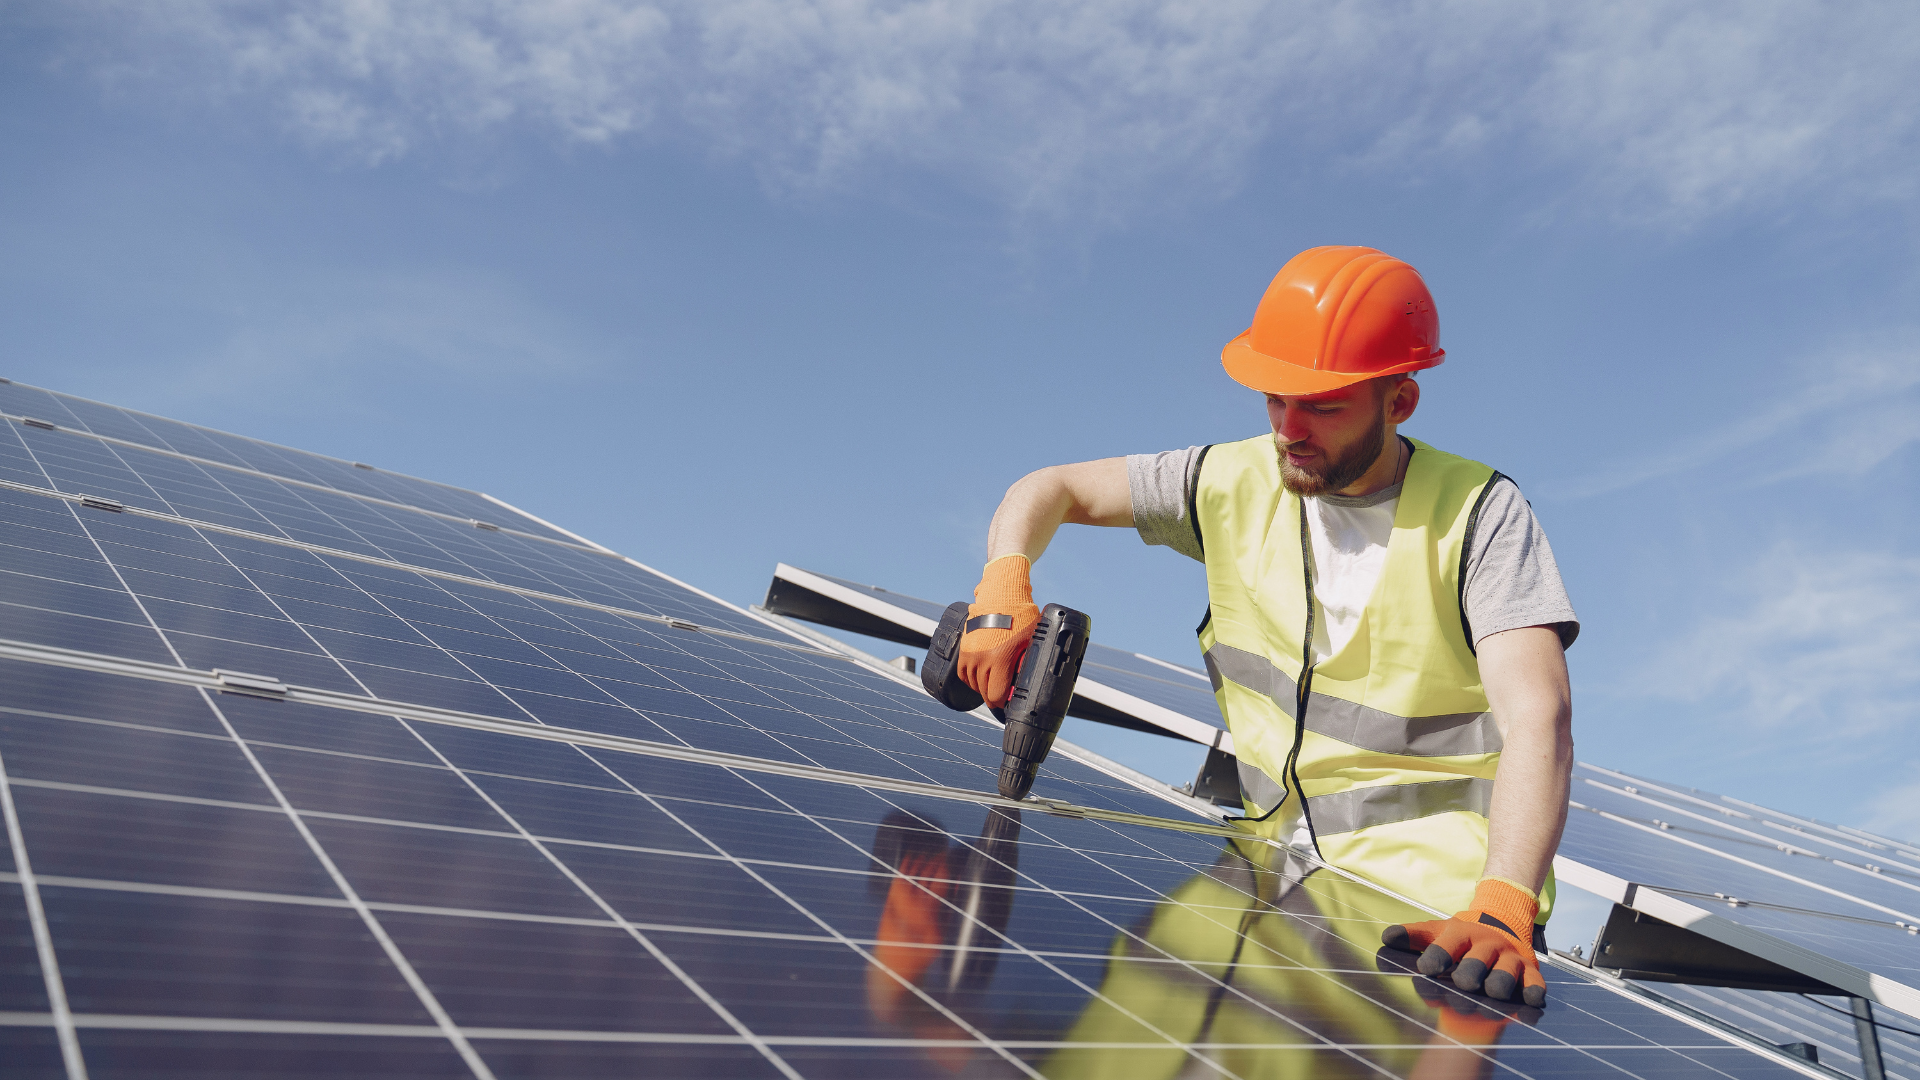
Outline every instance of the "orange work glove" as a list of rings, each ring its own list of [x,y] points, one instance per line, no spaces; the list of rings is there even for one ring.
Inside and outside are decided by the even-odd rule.
[[[1539,908],[1535,893],[1506,879],[1489,877],[1478,882],[1470,908],[1449,918],[1387,927],[1382,936],[1384,945],[1408,951],[1421,951],[1416,970],[1433,977],[1452,972],[1454,984],[1465,991],[1480,991],[1497,1000],[1511,1000],[1518,989],[1525,1004],[1538,1007],[1545,1003],[1546,988],[1532,944],[1533,924]]]
[[[1041,615],[1032,597],[1029,560],[1023,553],[998,557],[987,564],[969,609],[968,631],[961,638],[957,668],[960,679],[980,694],[989,707],[1001,708],[1009,701],[1019,665]]]

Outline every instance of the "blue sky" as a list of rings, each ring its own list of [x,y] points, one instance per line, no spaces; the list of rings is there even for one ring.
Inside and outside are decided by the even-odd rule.
[[[777,560],[945,600],[972,587],[990,513],[1005,485],[1042,464],[1243,438],[1263,429],[1261,401],[1223,376],[1217,356],[1288,256],[1316,243],[1368,243],[1418,265],[1436,293],[1447,351],[1407,432],[1515,476],[1545,523],[1586,629],[1571,653],[1582,758],[1844,822],[1920,836],[1920,374],[1915,185],[1920,158],[1920,10],[1909,4],[1331,3],[619,2],[27,2],[0,7],[0,375],[486,491],[732,600],[758,601]],[[1063,534],[1036,574],[1042,597],[1089,610],[1104,641],[1193,663],[1199,568],[1122,530]]]

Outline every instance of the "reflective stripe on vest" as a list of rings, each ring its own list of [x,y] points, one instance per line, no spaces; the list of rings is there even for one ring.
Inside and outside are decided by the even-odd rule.
[[[1467,756],[1499,752],[1503,746],[1502,738],[1490,712],[1462,713],[1426,717],[1406,718],[1323,694],[1309,692],[1306,729],[1378,753],[1425,757]],[[1202,655],[1216,693],[1223,678],[1268,697],[1285,712],[1292,716],[1298,689],[1294,681],[1264,657],[1217,642]],[[1318,832],[1337,831],[1321,828],[1316,810],[1315,822]]]
[[[1485,817],[1490,806],[1493,784],[1492,780],[1470,777],[1450,780],[1368,786],[1307,798],[1309,812],[1316,832],[1330,835],[1465,810]]]

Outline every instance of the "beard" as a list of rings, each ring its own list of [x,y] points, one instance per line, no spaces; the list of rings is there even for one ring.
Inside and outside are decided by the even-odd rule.
[[[1385,445],[1386,427],[1386,411],[1383,407],[1366,434],[1344,453],[1336,457],[1328,455],[1324,468],[1318,470],[1294,466],[1287,459],[1285,450],[1281,448],[1276,439],[1275,447],[1283,484],[1292,493],[1302,496],[1315,496],[1342,490],[1359,480],[1378,459]]]

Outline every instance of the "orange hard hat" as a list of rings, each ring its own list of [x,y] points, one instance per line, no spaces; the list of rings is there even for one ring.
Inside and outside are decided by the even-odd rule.
[[[1329,246],[1309,249],[1293,257],[1274,278],[1257,307],[1252,326],[1225,346],[1221,360],[1229,376],[1262,393],[1293,396],[1324,393],[1367,379],[1428,368],[1442,363],[1437,313],[1428,287],[1413,266],[1370,247]]]

